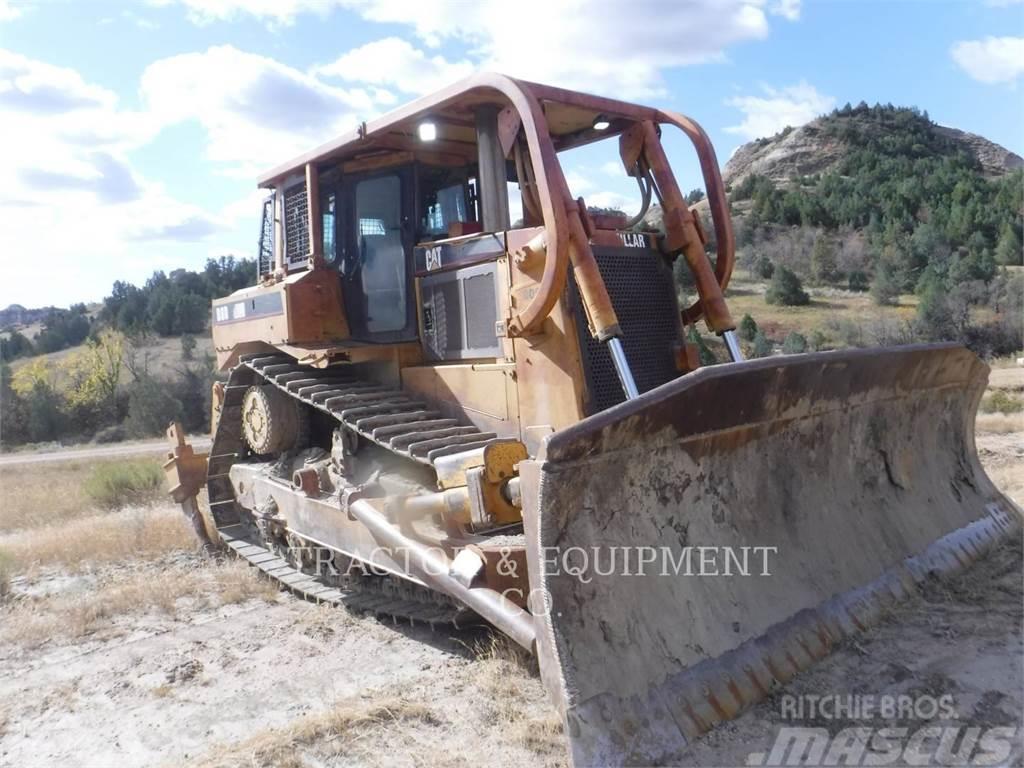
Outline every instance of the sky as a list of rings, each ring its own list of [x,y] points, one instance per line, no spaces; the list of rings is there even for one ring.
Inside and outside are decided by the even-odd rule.
[[[723,164],[741,143],[800,124],[847,102],[890,103],[926,109],[934,121],[979,134],[1024,155],[1024,0],[881,2],[827,0],[515,0],[151,0],[129,3],[100,0],[0,0],[0,251],[4,252],[0,307],[16,302],[30,307],[100,300],[118,279],[141,284],[154,270],[199,269],[210,256],[255,256],[262,194],[255,186],[256,175],[365,121],[481,69],[684,112],[705,126]],[[637,190],[618,165],[615,141],[565,153],[562,162],[572,191],[593,204],[636,210]],[[682,137],[666,133],[665,144],[683,189],[701,186],[696,161]]]

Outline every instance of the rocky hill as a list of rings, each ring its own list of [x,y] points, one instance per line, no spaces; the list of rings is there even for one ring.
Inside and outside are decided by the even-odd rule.
[[[0,309],[0,329],[4,329],[9,327],[24,326],[44,320],[55,309],[52,307],[30,309],[18,304],[12,304],[4,309]]]
[[[851,140],[855,135],[861,144],[865,134],[881,138],[894,130],[893,122],[882,122],[876,119],[876,112],[868,108],[848,108],[818,118],[799,128],[788,128],[770,138],[761,138],[741,146],[728,161],[723,170],[723,177],[727,184],[736,185],[752,174],[767,178],[776,184],[783,184],[796,177],[812,176],[834,170],[854,146]],[[953,128],[930,124],[930,130],[935,141],[924,149],[930,153],[951,154],[962,151],[977,161],[981,174],[988,178],[997,178],[1024,166],[1024,158],[980,136]]]

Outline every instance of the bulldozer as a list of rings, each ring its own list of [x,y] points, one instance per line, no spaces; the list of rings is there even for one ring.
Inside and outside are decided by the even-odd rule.
[[[971,352],[955,343],[831,351],[745,360],[724,295],[734,266],[734,238],[726,192],[710,140],[698,123],[681,114],[491,74],[478,74],[375,120],[267,172],[255,285],[212,302],[212,331],[218,364],[228,377],[214,386],[211,450],[197,454],[173,425],[166,469],[173,494],[208,545],[230,549],[300,597],[442,630],[486,624],[537,656],[542,681],[561,715],[573,765],[622,765],[670,763],[704,733],[772,693],[933,577],[957,572],[1021,529],[1021,512],[985,476],[974,445],[973,425],[989,368]],[[596,212],[570,193],[559,154],[585,145],[614,141],[623,174],[636,182],[640,213]],[[661,140],[664,131],[680,131],[696,151],[711,227],[687,205]],[[720,341],[726,362],[701,366],[687,334],[701,320]],[[677,261],[692,273],[696,299],[686,307],[672,280]],[[661,227],[644,225],[654,203],[661,208]]]

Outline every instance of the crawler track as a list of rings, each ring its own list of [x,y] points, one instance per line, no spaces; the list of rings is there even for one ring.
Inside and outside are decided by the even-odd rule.
[[[270,383],[306,405],[333,416],[342,425],[370,441],[407,460],[430,466],[440,456],[481,447],[497,436],[443,416],[401,391],[387,388],[337,369],[316,369],[298,365],[288,356],[258,354],[244,356],[228,376],[222,409],[209,458],[207,484],[211,513],[221,538],[230,549],[296,595],[317,602],[341,605],[359,612],[439,626],[467,627],[482,624],[482,620],[473,612],[424,587],[393,576],[368,576],[349,578],[341,588],[330,579],[298,569],[260,540],[253,526],[246,524],[229,477],[231,467],[249,454],[242,435],[242,403],[245,391],[254,384]]]

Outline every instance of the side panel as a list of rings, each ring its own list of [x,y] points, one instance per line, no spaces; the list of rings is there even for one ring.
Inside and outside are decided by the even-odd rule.
[[[417,393],[451,416],[461,415],[483,431],[492,431],[503,437],[519,437],[519,417],[514,365],[490,364],[450,364],[406,368],[402,371],[403,389]]]
[[[521,425],[521,438],[531,455],[536,454],[544,437],[579,421],[584,415],[585,381],[575,323],[566,290],[546,319],[541,332],[530,337],[518,337],[512,340],[518,388]],[[511,268],[511,302],[513,307],[526,307],[536,293],[543,268],[543,258],[529,258],[525,260],[512,260],[516,263]],[[514,254],[543,232],[543,227],[509,231],[507,235],[509,253]]]
[[[213,302],[213,320],[212,333],[219,364],[223,366],[232,357],[232,353],[239,345],[254,343],[273,345],[296,344],[319,344],[344,340],[349,334],[344,314],[338,276],[333,270],[316,269],[297,273],[278,283],[245,289]]]

